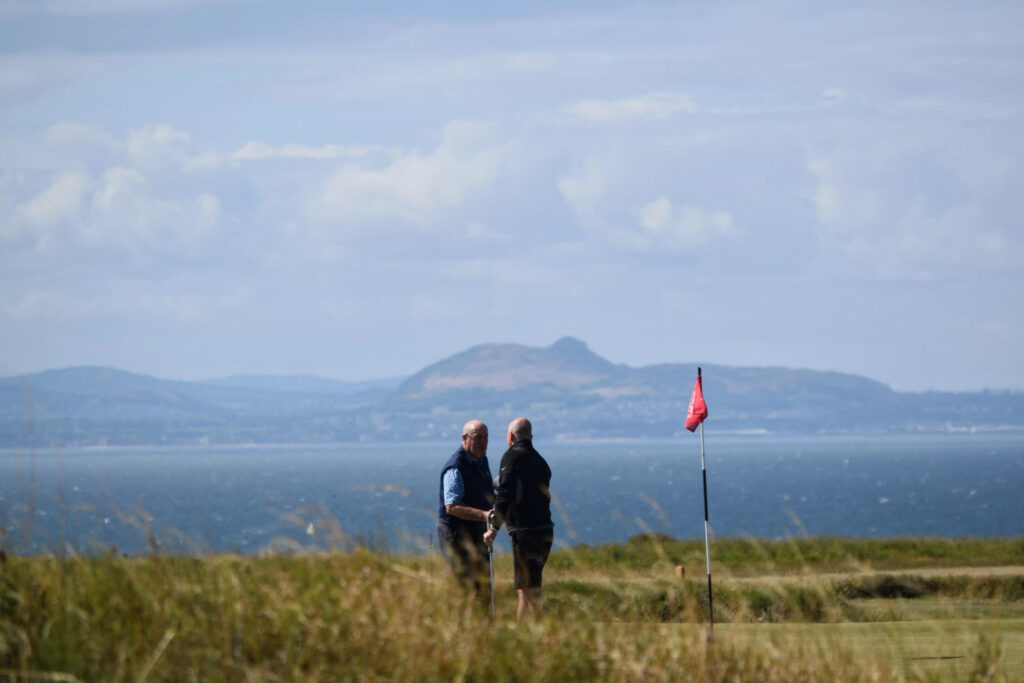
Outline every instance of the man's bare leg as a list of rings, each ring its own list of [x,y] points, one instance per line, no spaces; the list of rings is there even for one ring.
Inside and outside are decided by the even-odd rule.
[[[521,622],[528,613],[537,614],[541,610],[542,588],[539,587],[535,588],[526,588],[518,590],[518,598],[519,596],[517,615],[517,622]]]

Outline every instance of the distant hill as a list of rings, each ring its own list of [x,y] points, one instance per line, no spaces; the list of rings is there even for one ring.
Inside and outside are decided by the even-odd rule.
[[[387,379],[359,382],[345,382],[305,376],[241,376],[194,382],[165,380],[104,367],[76,367],[0,379],[0,447],[55,443],[59,445],[200,443],[299,442],[333,440],[337,435],[317,426],[327,418],[380,402],[390,394],[402,379]]]
[[[548,436],[569,438],[666,437],[679,434],[698,366],[702,366],[711,424],[717,432],[820,433],[877,433],[979,429],[1024,429],[1024,392],[914,393],[896,392],[881,382],[851,374],[773,367],[734,367],[695,362],[634,367],[613,363],[594,353],[584,342],[568,336],[543,349],[514,344],[480,344],[431,365],[410,377],[348,382],[309,376],[246,375],[196,382],[164,380],[109,368],[83,367],[47,371],[22,377],[0,378],[0,447],[36,445],[335,442],[358,440],[407,440],[454,438],[465,420],[478,417],[500,427],[517,415],[528,415]]]
[[[202,381],[203,385],[212,386],[264,390],[277,392],[348,395],[374,393],[382,396],[390,393],[401,384],[404,378],[389,378],[359,381],[343,381],[308,375],[237,375]]]
[[[399,387],[397,397],[410,400],[448,398],[456,400],[466,391],[496,393],[531,391],[545,387],[562,391],[584,390],[595,383],[616,376],[620,372],[628,369],[624,366],[616,366],[592,352],[586,344],[574,338],[566,337],[545,348],[535,348],[512,344],[487,344],[476,346],[432,365],[410,377]]]
[[[594,353],[583,341],[566,337],[543,349],[511,344],[487,344],[474,347],[428,367],[406,380],[386,403],[392,411],[418,416],[421,421],[444,412],[466,418],[475,414],[505,421],[511,414],[544,415],[556,432],[568,437],[670,436],[680,431],[698,366],[703,367],[705,393],[716,430],[732,432],[785,432],[789,433],[937,431],[958,428],[1021,428],[1024,424],[1024,393],[899,393],[878,381],[850,374],[775,367],[734,367],[698,362],[655,365],[637,368],[612,363]]]
[[[698,363],[653,365],[639,368],[613,364],[597,355],[582,341],[566,336],[547,348],[534,348],[511,344],[488,344],[477,346],[428,367],[406,380],[390,400],[397,403],[456,406],[469,408],[498,405],[553,400],[566,404],[593,404],[609,401],[667,400],[688,401],[699,364],[705,368],[705,386],[708,392],[724,400],[729,408],[777,411],[797,404],[808,405],[823,401],[841,406],[862,402],[892,401],[897,394],[880,382],[848,374],[779,368],[740,368]]]

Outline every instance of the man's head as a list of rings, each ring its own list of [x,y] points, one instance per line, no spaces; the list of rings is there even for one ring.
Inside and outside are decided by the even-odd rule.
[[[507,439],[510,446],[516,442],[522,440],[532,440],[532,426],[529,420],[524,417],[518,417],[509,424]]]
[[[488,431],[486,425],[482,422],[478,420],[471,420],[464,425],[462,431],[462,441],[463,447],[473,458],[478,460],[486,455],[488,440]]]

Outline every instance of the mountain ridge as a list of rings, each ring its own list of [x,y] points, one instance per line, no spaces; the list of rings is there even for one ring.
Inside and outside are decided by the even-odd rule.
[[[898,433],[960,429],[1024,429],[1024,392],[897,392],[880,381],[849,373],[778,367],[742,367],[703,363],[662,363],[638,367],[614,363],[593,352],[583,340],[565,336],[547,347],[494,343],[476,345],[431,364],[409,377],[350,382],[305,375],[246,375],[198,381],[166,380],[108,367],[80,366],[0,379],[0,447],[21,447],[32,443],[53,445],[220,443],[312,443],[449,438],[468,419],[479,418],[499,425],[518,415],[528,415],[549,434],[566,438],[667,437],[679,434],[698,366],[703,367],[705,396],[710,410],[709,423],[722,432],[813,433]]]

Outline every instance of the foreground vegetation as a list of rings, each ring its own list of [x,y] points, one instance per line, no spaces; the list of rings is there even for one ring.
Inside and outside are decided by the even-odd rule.
[[[545,574],[546,611],[541,618],[516,628],[509,556],[495,558],[497,619],[459,598],[439,557],[399,556],[367,551],[265,556],[9,557],[0,570],[0,681],[294,681],[377,680],[564,681],[569,680],[672,681],[1011,681],[1024,680],[1024,539],[909,539],[887,540],[805,539],[782,542],[723,539],[713,543],[715,629],[709,631],[703,544],[645,535],[624,544],[556,550]]]

